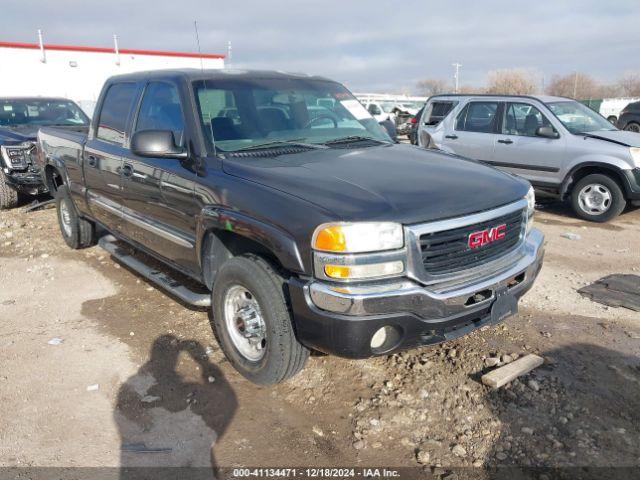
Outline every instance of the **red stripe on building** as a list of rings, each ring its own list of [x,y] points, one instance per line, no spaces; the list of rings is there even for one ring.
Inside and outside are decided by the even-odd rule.
[[[196,58],[224,59],[226,55],[220,54],[202,53],[171,51],[153,50],[131,49],[121,48],[118,53],[123,54],[159,56],[175,57]],[[44,50],[84,52],[115,53],[115,48],[98,47],[78,46],[51,44],[44,44]],[[30,49],[40,49],[40,45],[35,43],[15,42],[6,42],[0,41],[0,47]]]

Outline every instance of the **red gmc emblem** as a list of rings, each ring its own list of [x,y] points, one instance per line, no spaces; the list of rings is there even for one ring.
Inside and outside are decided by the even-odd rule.
[[[489,244],[506,236],[505,230],[506,228],[506,224],[502,224],[497,226],[487,229],[470,233],[468,237],[468,247],[474,249]]]

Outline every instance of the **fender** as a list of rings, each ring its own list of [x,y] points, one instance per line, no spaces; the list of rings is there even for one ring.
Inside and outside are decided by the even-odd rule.
[[[624,169],[617,165],[611,163],[607,163],[599,161],[585,161],[587,162],[582,162],[572,167],[565,177],[559,189],[560,198],[562,199],[566,198],[567,193],[574,180],[575,173],[584,168],[596,168],[607,171],[614,172],[621,181],[624,190],[627,195],[630,193],[630,186],[628,183],[627,178],[622,172]],[[620,161],[619,159],[615,159],[616,161]]]
[[[202,266],[202,249],[206,235],[210,230],[216,230],[232,232],[263,245],[273,253],[285,269],[293,272],[304,273],[305,269],[297,244],[289,234],[280,229],[238,212],[226,209],[222,207],[207,206],[202,209],[197,219],[196,234],[196,249],[200,266]]]

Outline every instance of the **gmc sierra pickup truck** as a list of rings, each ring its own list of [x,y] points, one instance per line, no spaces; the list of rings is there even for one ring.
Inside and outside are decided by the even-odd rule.
[[[102,91],[88,135],[45,127],[38,133],[44,177],[63,179],[56,189],[58,218],[63,238],[72,249],[94,245],[97,230],[108,231],[97,241],[114,257],[188,304],[212,309],[215,334],[228,359],[241,374],[259,384],[275,384],[301,371],[311,349],[352,358],[363,358],[446,341],[481,326],[499,322],[517,311],[517,299],[531,287],[543,263],[543,234],[532,226],[534,195],[529,182],[458,156],[394,143],[349,91],[338,83],[320,77],[269,72],[180,70],[129,74],[108,79]],[[168,267],[161,272],[140,258],[154,257]]]
[[[83,130],[88,127],[89,119],[75,103],[67,99],[36,97],[32,98],[15,97],[11,98],[0,98],[0,209],[12,208],[18,204],[18,194],[34,195],[48,191],[34,163],[37,131],[40,127],[54,125],[66,128]]]

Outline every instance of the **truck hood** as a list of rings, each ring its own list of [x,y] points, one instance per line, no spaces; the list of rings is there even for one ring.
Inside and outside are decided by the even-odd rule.
[[[4,126],[0,127],[0,144],[11,143],[21,143],[25,141],[36,141],[38,131],[41,126],[35,125],[18,125],[18,126],[11,128]]]
[[[588,137],[610,142],[630,147],[640,147],[640,133],[618,130],[603,130],[601,131],[596,131],[583,134]]]
[[[490,209],[513,202],[525,196],[529,187],[528,182],[474,161],[451,155],[406,145],[389,145],[356,149],[323,149],[268,158],[261,157],[229,158],[224,160],[223,168],[226,173],[285,192],[317,205],[346,221],[379,220],[395,221],[407,224],[418,223],[459,216]]]

